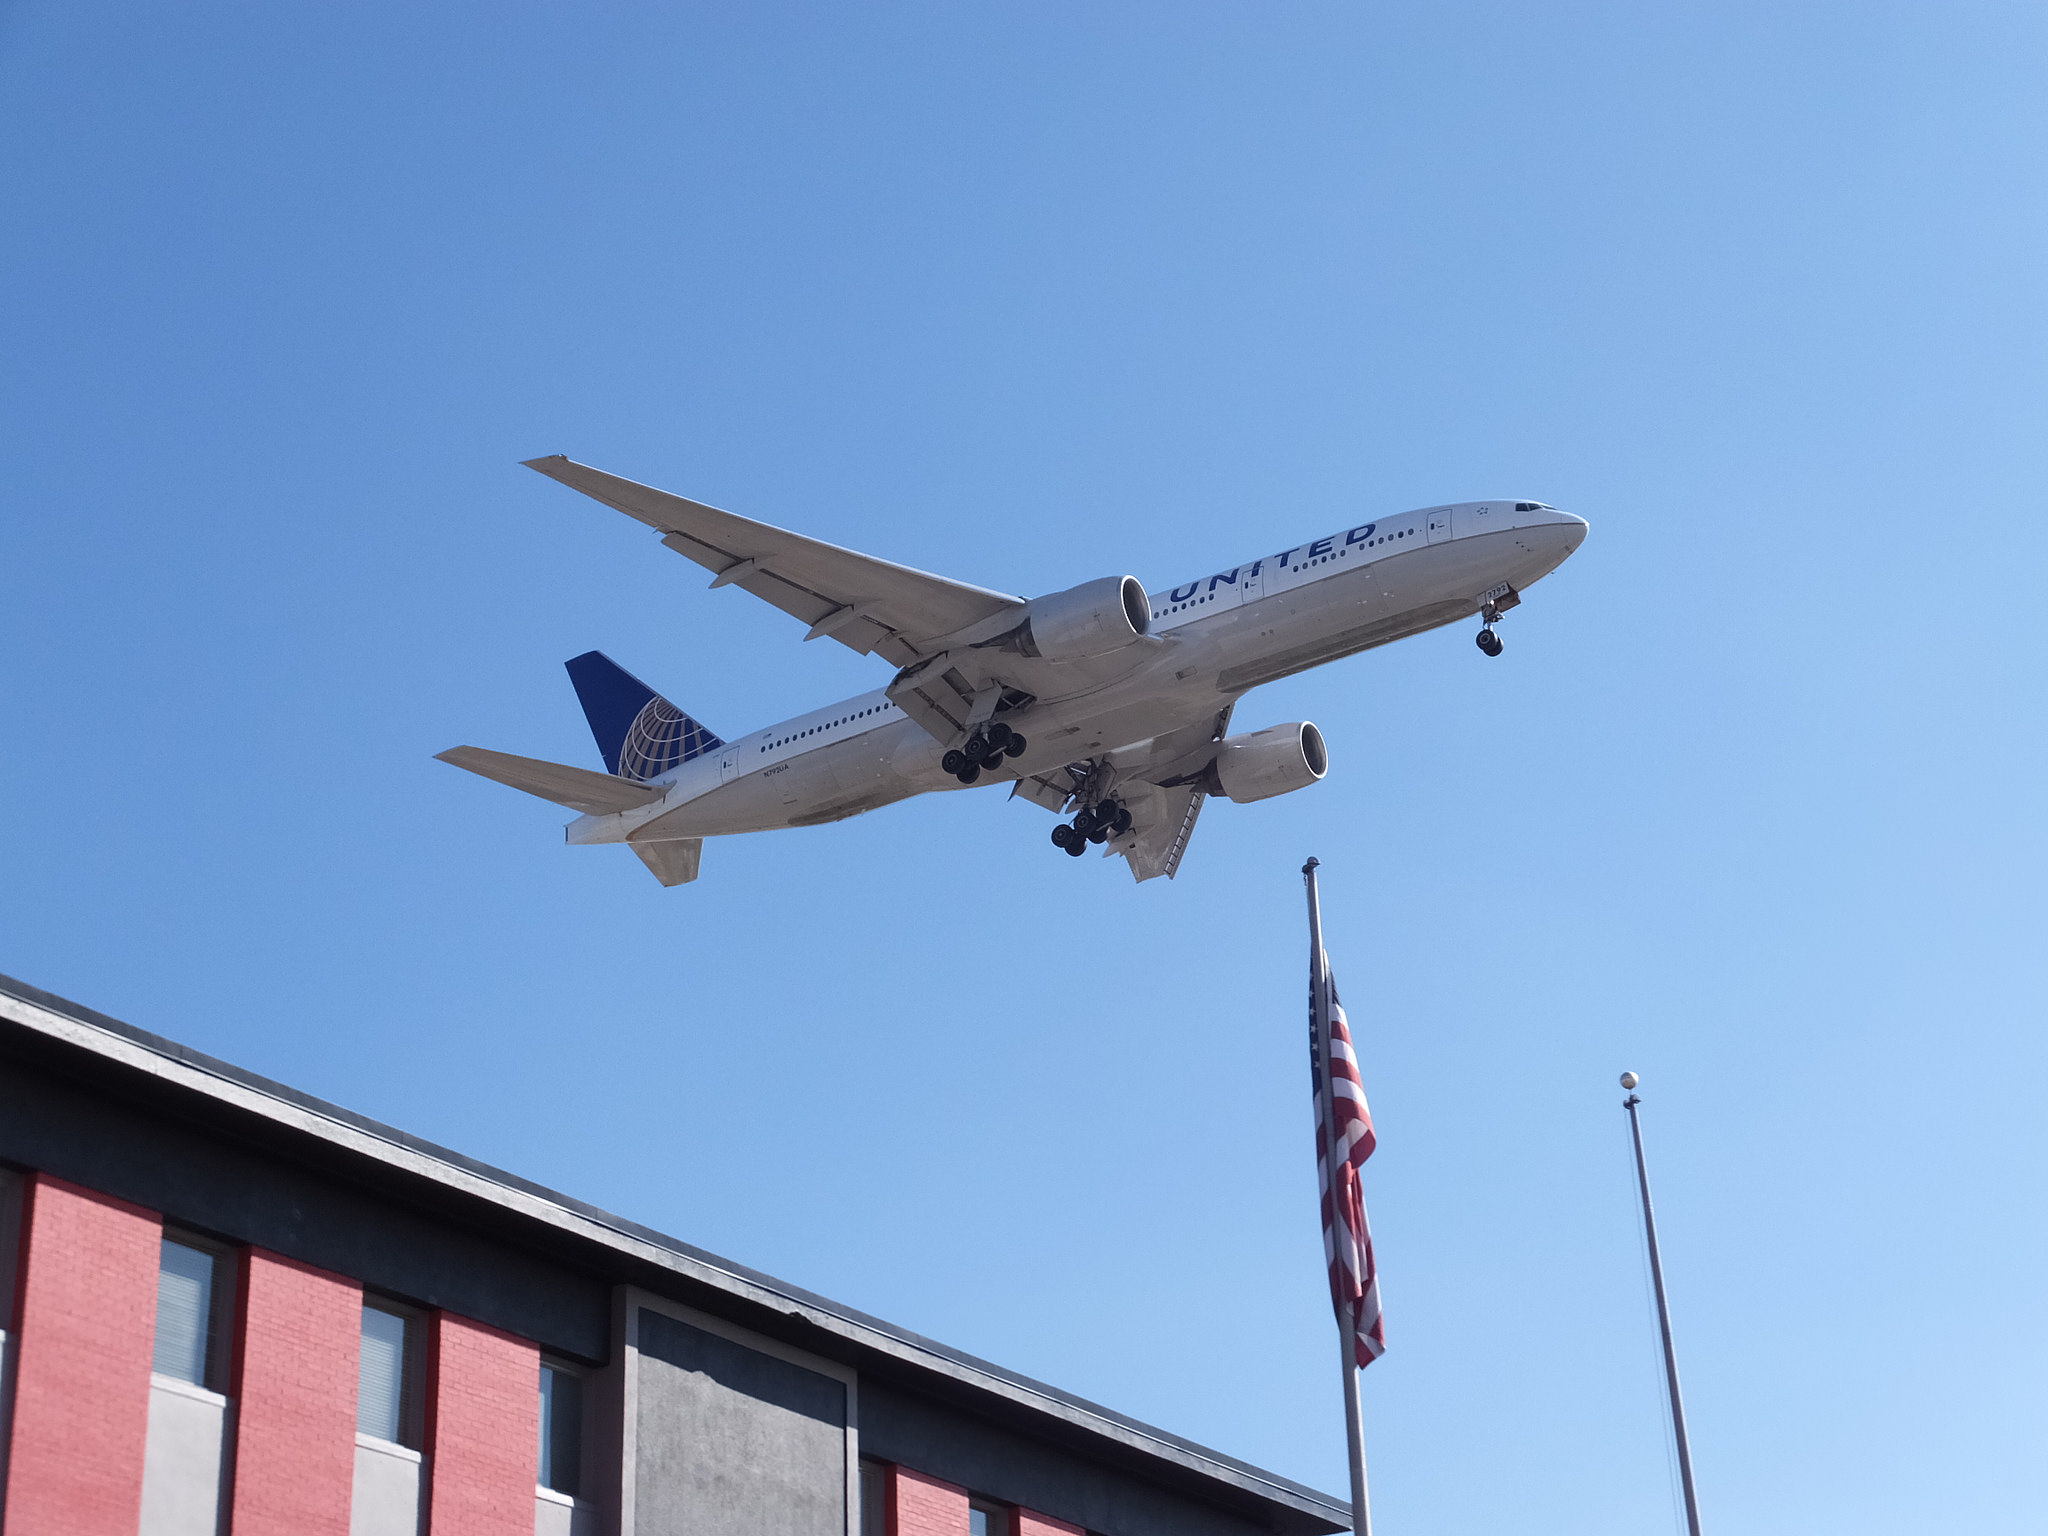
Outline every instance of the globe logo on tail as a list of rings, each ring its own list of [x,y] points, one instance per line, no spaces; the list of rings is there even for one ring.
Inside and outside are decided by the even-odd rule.
[[[617,775],[645,781],[724,745],[723,741],[659,695],[650,697],[634,718],[619,751]]]

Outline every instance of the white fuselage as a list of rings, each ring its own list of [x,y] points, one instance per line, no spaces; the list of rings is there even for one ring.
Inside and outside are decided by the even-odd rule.
[[[1151,635],[1095,664],[1065,697],[1039,698],[1010,722],[1029,741],[1026,752],[984,783],[1001,783],[1107,753],[1206,720],[1259,684],[1473,615],[1503,587],[1519,592],[1556,568],[1584,540],[1585,521],[1551,508],[1509,500],[1438,506],[1370,522],[1152,594]],[[945,747],[877,690],[758,731],[653,780],[667,791],[658,801],[620,814],[582,817],[567,829],[571,843],[618,842],[632,837],[693,838],[825,823],[925,792],[963,788],[940,764]]]

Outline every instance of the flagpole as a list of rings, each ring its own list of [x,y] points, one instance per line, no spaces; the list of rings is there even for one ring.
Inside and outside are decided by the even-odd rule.
[[[1316,872],[1320,861],[1311,856],[1304,865],[1311,935],[1312,1018],[1317,1021],[1318,1083],[1325,1183],[1334,1196],[1334,1177],[1337,1161],[1331,1045],[1328,1035],[1329,1008],[1329,973],[1322,941]],[[1356,1361],[1356,1319],[1349,1304],[1342,1307],[1340,1339],[1354,1536],[1372,1536],[1363,1434],[1359,1371]]]
[[[1672,1326],[1663,1277],[1638,1110],[1640,1098],[1632,1091],[1640,1081],[1633,1072],[1622,1074],[1621,1085],[1630,1092],[1623,1105],[1628,1112],[1654,1291],[1657,1305],[1673,1430],[1676,1444],[1689,1536],[1701,1536],[1701,1528],[1675,1354]]]

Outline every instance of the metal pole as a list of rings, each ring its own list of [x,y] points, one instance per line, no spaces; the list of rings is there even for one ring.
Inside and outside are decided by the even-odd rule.
[[[1319,896],[1315,872],[1320,862],[1312,856],[1303,867],[1307,890],[1311,936],[1311,1006],[1317,1058],[1317,1087],[1320,1115],[1323,1180],[1328,1186],[1336,1164],[1331,1049],[1324,1030],[1329,1016],[1329,981],[1321,935]],[[1340,1309],[1341,1348],[1354,1536],[1372,1536],[1363,1434],[1359,1373],[1356,1361],[1355,1319],[1348,1304]]]
[[[1674,1345],[1672,1327],[1662,1271],[1638,1109],[1640,1099],[1631,1091],[1624,1104],[1629,1116],[1654,1291],[1658,1310],[1673,1429],[1677,1450],[1689,1536],[1702,1536]],[[1623,1087],[1633,1090],[1638,1080],[1632,1072],[1623,1075]]]

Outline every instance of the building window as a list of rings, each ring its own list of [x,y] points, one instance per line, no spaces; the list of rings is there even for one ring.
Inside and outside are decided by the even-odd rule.
[[[1010,1536],[1011,1527],[1010,1510],[1000,1505],[976,1500],[970,1503],[969,1522],[969,1536]]]
[[[22,1217],[20,1204],[21,1180],[12,1170],[0,1166],[0,1334],[13,1327],[15,1286],[19,1261],[18,1240]]]
[[[860,1463],[860,1536],[886,1536],[887,1517],[885,1483],[886,1472],[883,1464],[864,1460]]]
[[[382,1440],[417,1448],[418,1436],[419,1319],[386,1303],[366,1303],[361,1311],[362,1322],[357,1429],[360,1433]]]
[[[189,1239],[166,1236],[161,1240],[159,1278],[152,1369],[156,1374],[215,1391],[224,1390],[226,1370],[223,1324],[226,1292],[224,1254]]]
[[[544,1487],[571,1497],[581,1497],[580,1476],[582,1453],[583,1383],[580,1376],[565,1368],[543,1362],[540,1369],[540,1439],[539,1482]]]

